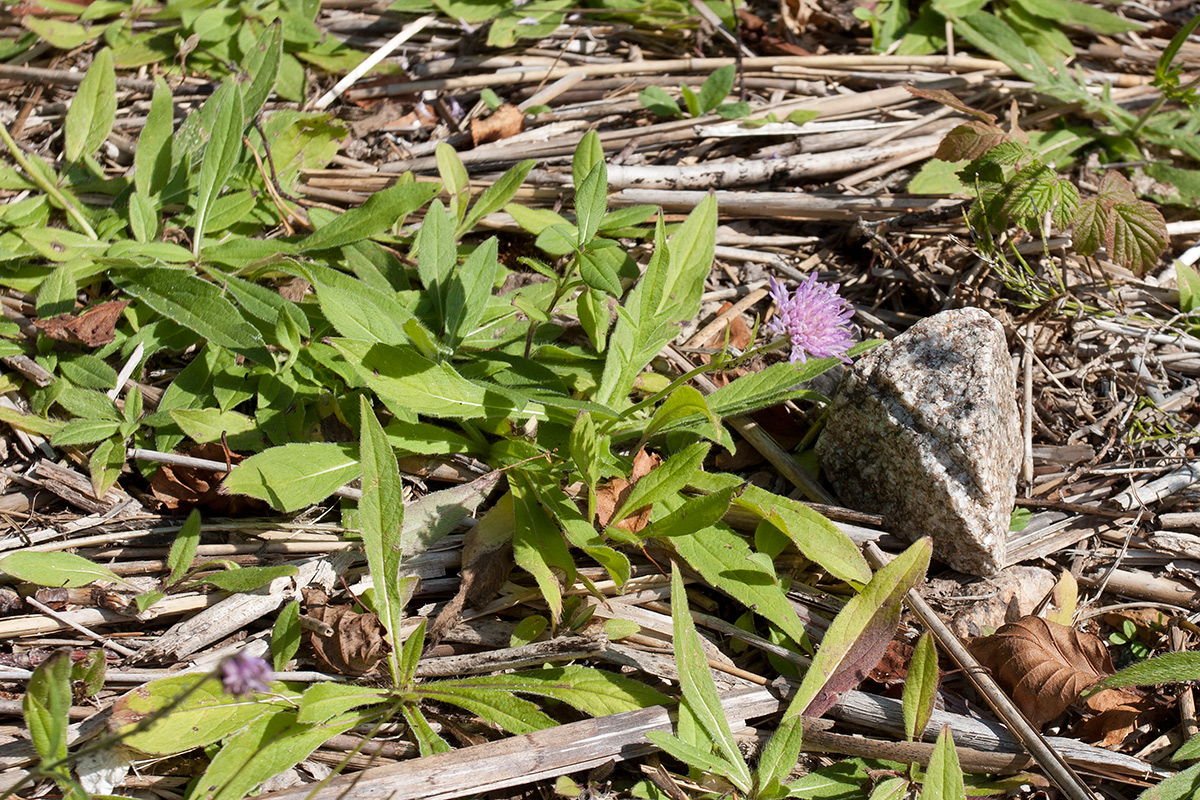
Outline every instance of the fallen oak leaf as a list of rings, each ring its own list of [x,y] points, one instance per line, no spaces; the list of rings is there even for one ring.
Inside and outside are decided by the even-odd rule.
[[[129,305],[131,301],[110,301],[93,306],[78,316],[64,314],[50,318],[34,320],[33,324],[41,330],[49,338],[62,341],[77,341],[88,347],[99,347],[112,342],[115,337],[115,327],[124,308]]]
[[[970,651],[993,675],[1034,727],[1040,728],[1064,712],[1079,699],[1081,693],[1114,673],[1111,657],[1103,642],[1096,636],[1034,616],[1026,616],[1016,622],[1004,625],[993,635],[972,640],[967,646]]]

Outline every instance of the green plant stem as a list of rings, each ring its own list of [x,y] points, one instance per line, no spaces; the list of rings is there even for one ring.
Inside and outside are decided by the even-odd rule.
[[[87,236],[93,240],[98,240],[98,236],[76,206],[67,199],[57,188],[35,169],[30,164],[5,126],[0,125],[0,138],[3,142],[18,165],[44,193],[59,204],[75,221]]]
[[[1183,94],[1200,85],[1200,76],[1187,84],[1169,92],[1163,91],[1160,95],[1137,119],[1127,135],[1131,138],[1135,138],[1141,130],[1165,103],[1169,99],[1169,95]]]

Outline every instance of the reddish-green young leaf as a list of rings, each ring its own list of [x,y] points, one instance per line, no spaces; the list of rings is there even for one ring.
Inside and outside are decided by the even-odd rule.
[[[832,623],[786,714],[793,715],[820,716],[836,702],[839,695],[858,685],[881,658],[894,634],[900,618],[902,600],[907,591],[923,579],[931,557],[931,541],[924,537],[875,574],[859,595],[850,600]]]
[[[921,734],[931,718],[938,686],[938,661],[936,648],[932,636],[927,632],[921,636],[912,656],[903,692],[903,711],[905,723],[906,738],[910,740],[919,740]]]
[[[939,146],[934,157],[947,161],[972,160],[983,155],[993,147],[1008,139],[1008,134],[997,125],[979,120],[971,120],[949,131]]]
[[[1105,245],[1105,214],[1099,197],[1093,197],[1086,200],[1080,204],[1074,220],[1073,235],[1074,246],[1078,253],[1085,256],[1091,255]]]

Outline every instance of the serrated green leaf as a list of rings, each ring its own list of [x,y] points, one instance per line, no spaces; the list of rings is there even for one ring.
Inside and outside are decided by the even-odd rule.
[[[1009,134],[998,126],[981,120],[971,120],[950,130],[939,145],[934,158],[950,161],[971,160],[981,157],[994,147],[1008,140]]]
[[[920,798],[924,800],[965,800],[966,796],[964,778],[949,726],[944,726],[941,732],[926,770]]]
[[[1144,274],[1157,265],[1160,256],[1170,243],[1165,221],[1158,209],[1141,199],[1116,203],[1112,206],[1110,254],[1115,262],[1130,269],[1137,275]]]
[[[1057,177],[1053,170],[1039,162],[1034,162],[1021,169],[1006,187],[1006,199],[1002,207],[1004,213],[1014,220],[1025,220],[1036,219],[1052,209]]]
[[[215,203],[227,183],[235,165],[240,161],[243,146],[242,139],[245,115],[242,88],[237,82],[225,81],[204,105],[213,104],[212,125],[201,163],[196,193],[192,199],[193,217],[193,253],[198,259],[207,223]]]
[[[351,480],[361,476],[361,469],[353,446],[322,442],[292,443],[268,449],[237,464],[224,480],[226,490],[233,493],[249,495],[265,501],[280,511],[294,511],[324,499]]]
[[[392,645],[389,651],[389,663],[394,685],[400,685],[403,681],[399,659],[400,651],[399,632],[401,628],[405,600],[399,584],[399,570],[402,559],[402,531],[404,512],[401,483],[395,455],[367,398],[363,395],[360,399],[360,457],[363,475],[363,494],[359,504],[360,528],[369,569],[374,585],[376,610]]]
[[[900,617],[904,595],[924,577],[930,559],[931,547],[929,538],[922,538],[877,572],[859,594],[850,600],[837,615],[825,635],[810,667],[789,706],[786,715],[820,716],[833,705],[841,694],[857,685],[879,661],[895,633]]]
[[[0,570],[19,580],[43,586],[72,588],[86,586],[98,580],[121,584],[123,580],[109,569],[80,556],[64,552],[21,551],[7,555],[0,560]]]
[[[938,687],[938,660],[936,647],[932,635],[926,632],[918,641],[908,668],[908,676],[904,684],[903,695],[903,708],[906,736],[907,740],[919,740],[932,715]]]
[[[300,250],[304,252],[334,248],[364,240],[384,232],[430,200],[440,189],[439,184],[407,182],[397,184],[371,195],[363,205],[349,210],[327,224],[319,228],[299,243]]]
[[[112,52],[109,48],[102,48],[88,69],[68,110],[64,125],[64,156],[70,161],[78,161],[82,156],[94,153],[108,137],[114,124],[117,105],[115,75]]]
[[[161,267],[145,267],[123,262],[110,272],[110,278],[124,291],[138,298],[152,309],[217,345],[246,356],[261,364],[272,365],[274,360],[257,330],[242,317],[217,286],[198,277],[189,270]]]
[[[76,281],[73,268],[68,264],[64,263],[54,268],[39,286],[36,302],[36,313],[39,318],[44,319],[73,312],[76,302]]]

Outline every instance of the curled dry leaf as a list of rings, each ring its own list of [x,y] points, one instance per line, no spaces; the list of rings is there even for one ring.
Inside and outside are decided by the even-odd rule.
[[[360,614],[343,605],[329,605],[327,596],[320,590],[305,588],[303,592],[306,614],[320,623],[324,623],[333,629],[332,636],[322,636],[320,631],[310,631],[308,638],[319,660],[330,669],[339,674],[359,676],[371,673],[386,656],[387,652],[384,627],[374,613]]]
[[[501,106],[485,119],[474,119],[470,125],[470,132],[475,146],[513,136],[522,131],[524,119],[524,113],[515,106],[506,104]]]
[[[221,483],[227,473],[166,464],[159,466],[150,478],[150,487],[153,495],[163,508],[174,511],[202,507],[217,513],[232,515],[249,510],[260,510],[267,507],[263,502],[245,496],[228,494],[223,491]],[[188,447],[184,454],[191,457],[227,463],[232,466],[242,461],[244,456],[228,450],[218,441]]]
[[[65,314],[44,319],[34,320],[34,325],[51,339],[78,342],[88,347],[99,347],[112,342],[115,337],[115,327],[124,308],[129,305],[129,301],[112,301],[99,304],[76,316]]]
[[[1034,616],[1027,616],[1016,622],[1002,626],[994,635],[973,640],[968,646],[973,655],[987,668],[1033,725],[1039,728],[1062,713],[1079,698],[1080,693],[1112,674],[1113,666],[1108,650],[1098,637]]]
[[[1155,705],[1151,697],[1136,690],[1105,689],[1088,696],[1084,702],[1089,709],[1097,713],[1077,728],[1076,735],[1082,740],[1094,742],[1102,747],[1110,748],[1120,746],[1144,724],[1164,710]]]

